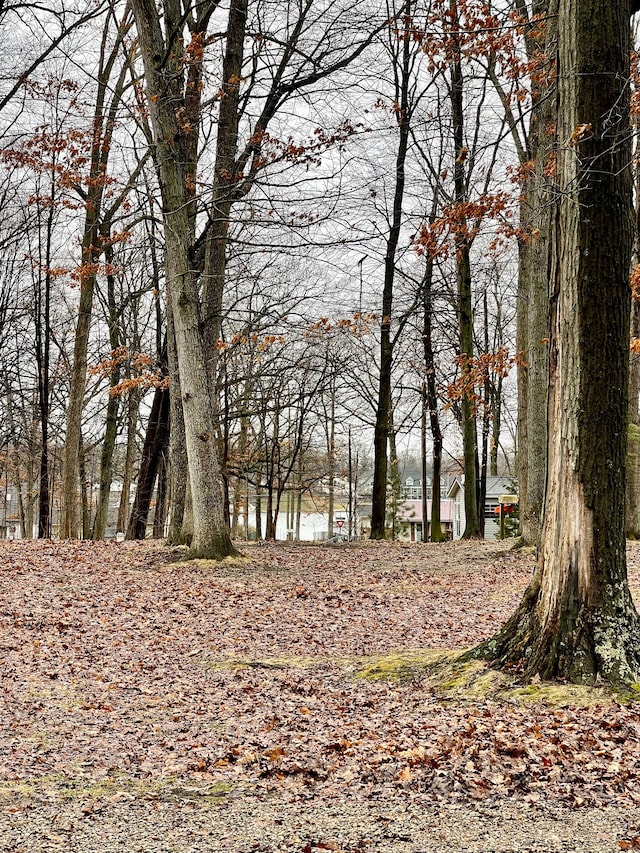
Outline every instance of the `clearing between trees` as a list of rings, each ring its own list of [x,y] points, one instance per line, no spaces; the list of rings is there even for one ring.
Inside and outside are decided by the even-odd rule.
[[[515,609],[534,567],[533,557],[492,542],[409,546],[375,543],[352,546],[263,545],[243,547],[244,560],[175,563],[176,551],[147,543],[126,544],[5,542],[0,544],[0,618],[2,622],[2,727],[0,731],[0,831],[5,851],[149,852],[368,851],[611,851],[640,848],[640,707],[600,688],[518,683],[517,679],[455,662],[453,654],[492,635]],[[628,551],[630,583],[637,601],[640,593],[640,544],[631,543]]]

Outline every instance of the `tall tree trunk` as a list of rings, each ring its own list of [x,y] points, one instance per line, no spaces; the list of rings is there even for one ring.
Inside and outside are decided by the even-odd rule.
[[[628,443],[627,448],[627,474],[625,512],[626,534],[629,539],[640,539],[640,355],[634,352],[630,358]],[[640,170],[638,166],[638,157],[640,153],[640,145],[636,137],[634,158],[635,208],[634,264],[640,264]],[[637,341],[640,337],[640,300],[637,293],[633,294],[631,310],[631,337]],[[634,125],[637,132],[638,124],[637,118]]]
[[[493,401],[492,402],[493,415],[491,444],[490,451],[490,476],[498,476],[498,455],[500,444],[502,410],[503,378],[500,374],[495,380],[495,386],[492,392]]]
[[[181,392],[171,302],[167,302],[167,353],[170,384],[170,443],[169,447],[170,487],[170,515],[167,542],[173,546],[186,543],[184,526],[188,483],[188,466],[184,418],[181,396]]]
[[[184,65],[177,38],[180,20],[165,16],[168,43],[164,38],[157,9],[151,0],[132,0],[145,72],[150,117],[156,148],[156,161],[162,190],[167,288],[172,309],[185,429],[185,435],[193,512],[194,531],[190,555],[221,559],[235,552],[225,520],[222,477],[216,442],[217,415],[211,378],[215,373],[215,349],[208,349],[203,330],[199,277],[194,267],[193,181],[194,159],[193,126],[200,126],[199,105],[195,104],[193,117],[182,112],[175,105],[185,104],[185,94],[182,89]],[[187,85],[187,97],[197,99],[200,88]],[[235,81],[222,80],[223,87],[233,85]],[[193,35],[203,38],[204,30]],[[206,19],[200,23],[206,29]]]
[[[38,401],[41,431],[41,448],[39,478],[38,517],[38,538],[50,538],[49,434],[49,392],[51,321],[51,298],[52,278],[51,274],[53,221],[54,217],[56,188],[55,181],[51,183],[51,204],[48,211],[46,227],[46,245],[44,259],[44,297],[41,291],[42,283],[41,273],[38,274],[35,326],[36,336],[36,359],[38,370]]]
[[[433,341],[433,258],[427,258],[423,282],[423,343],[425,374],[425,381],[423,385],[423,407],[428,414],[433,447],[432,454],[432,502],[429,539],[433,542],[442,542],[446,538],[442,530],[441,519],[441,477],[443,441],[438,409],[438,399],[436,377],[436,362]],[[427,540],[426,506],[426,454],[423,469],[423,518],[424,540]]]
[[[136,452],[136,433],[140,399],[140,391],[135,387],[129,393],[127,409],[127,440],[121,494],[118,513],[117,532],[124,533],[127,527],[129,512],[129,504],[132,476],[134,468]]]
[[[75,538],[79,536],[78,494],[80,474],[78,464],[81,441],[81,426],[87,371],[87,353],[92,314],[93,298],[97,276],[97,264],[103,252],[100,231],[100,221],[106,183],[105,178],[117,111],[122,97],[127,67],[124,63],[119,78],[114,86],[109,80],[121,49],[121,44],[128,28],[123,25],[109,53],[105,55],[110,25],[104,26],[92,137],[90,171],[85,209],[85,219],[81,250],[79,307],[75,333],[73,362],[68,404],[62,482],[62,505],[60,534],[62,538]],[[110,85],[113,85],[113,91],[108,110],[105,104]],[[89,529],[83,519],[83,536],[89,536]]]
[[[153,539],[160,539],[164,537],[165,526],[167,511],[168,485],[168,435],[159,456],[157,476],[156,502],[153,525]]]
[[[100,481],[98,501],[92,536],[93,540],[100,540],[104,538],[108,517],[109,501],[113,476],[113,458],[116,442],[120,399],[118,395],[110,393],[108,397],[105,430],[101,454],[100,471]],[[109,318],[109,334],[110,346],[112,353],[120,346],[119,314],[115,293],[115,279],[113,274],[110,270],[107,275],[107,295]],[[121,373],[120,362],[116,360],[110,374],[110,389],[114,388],[120,381]],[[110,246],[106,253],[106,262],[111,266],[113,262],[113,250]]]
[[[546,413],[548,380],[549,290],[552,238],[551,230],[554,193],[554,164],[556,145],[555,127],[557,103],[554,67],[556,53],[558,0],[535,0],[532,9],[534,19],[526,39],[528,57],[533,62],[545,56],[545,66],[532,76],[532,111],[526,150],[520,155],[525,174],[520,206],[520,221],[523,234],[519,243],[519,266],[517,312],[517,350],[521,354],[518,366],[518,470],[521,534],[524,544],[537,545],[540,541],[547,461],[547,422]]]
[[[395,167],[395,183],[391,225],[386,246],[380,339],[380,366],[374,440],[374,469],[372,491],[371,539],[382,540],[386,535],[386,504],[389,430],[392,411],[391,385],[392,381],[393,343],[391,332],[396,255],[401,229],[405,183],[405,167],[411,123],[409,93],[412,40],[411,24],[412,4],[407,2],[405,12],[405,29],[403,34],[401,59],[396,86],[397,117],[399,129],[399,136]]]
[[[629,386],[630,392],[627,455],[627,473],[625,515],[625,529],[627,538],[640,539],[640,413],[639,408],[640,386],[640,356],[632,353],[630,364],[630,379]],[[632,302],[631,334],[633,338],[640,339],[640,301],[634,298]]]
[[[459,331],[459,348],[460,368],[464,376],[469,370],[470,361],[473,357],[473,321],[471,264],[467,220],[463,211],[467,198],[467,185],[465,165],[467,149],[464,143],[464,118],[462,56],[458,36],[454,33],[452,39],[454,47],[450,63],[451,85],[450,90],[455,163],[454,170],[454,188],[455,200],[460,209],[457,219],[455,236],[456,246],[456,275]],[[478,505],[478,454],[475,405],[470,393],[464,393],[461,403],[461,422],[463,450],[465,523],[462,539],[479,538],[481,533]],[[451,0],[452,25],[459,29],[457,4],[456,0]]]
[[[603,3],[599,0],[560,0],[558,22],[558,138],[563,143],[558,152],[559,199],[554,213],[552,282],[553,287],[548,406],[548,473],[539,564],[519,608],[499,634],[476,651],[506,664],[520,663],[528,675],[565,678],[575,682],[594,683],[598,677],[620,686],[637,680],[640,669],[640,623],[628,588],[624,528],[624,493],[629,351],[629,271],[632,242],[631,187],[628,79],[630,46],[629,2]]]

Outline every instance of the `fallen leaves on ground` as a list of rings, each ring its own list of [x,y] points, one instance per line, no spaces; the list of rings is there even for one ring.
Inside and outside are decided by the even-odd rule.
[[[86,815],[125,797],[216,799],[230,795],[283,796],[291,800],[376,798],[382,803],[392,790],[419,802],[518,799],[543,806],[550,803],[576,806],[637,805],[640,801],[640,715],[636,709],[612,703],[576,708],[486,701],[467,703],[440,700],[420,675],[405,681],[357,679],[346,661],[423,649],[466,648],[495,631],[515,607],[533,569],[533,558],[492,543],[400,546],[373,543],[339,548],[279,544],[245,549],[252,563],[220,566],[169,562],[170,551],[152,543],[121,544],[4,542],[0,544],[0,644],[2,676],[0,747],[0,797],[9,807],[16,798],[76,797]],[[640,578],[640,547],[630,549],[630,578],[637,588]],[[621,849],[632,849],[637,838],[619,841]]]

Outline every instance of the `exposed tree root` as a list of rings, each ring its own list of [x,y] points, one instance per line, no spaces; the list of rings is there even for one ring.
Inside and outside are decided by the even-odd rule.
[[[518,608],[501,630],[494,636],[463,655],[462,660],[480,659],[488,661],[493,667],[516,673],[525,681],[537,676],[544,680],[557,679],[574,683],[592,685],[605,682],[618,689],[628,688],[640,680],[640,619],[631,601],[623,597],[623,604],[608,601],[603,605],[593,608],[569,606],[563,610],[557,621],[541,624],[537,614],[540,586],[537,572]]]

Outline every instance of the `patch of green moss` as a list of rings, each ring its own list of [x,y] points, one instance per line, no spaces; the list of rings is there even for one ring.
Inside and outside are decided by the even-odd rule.
[[[507,696],[525,704],[540,702],[557,707],[586,707],[609,704],[614,696],[613,692],[610,688],[550,682],[542,682],[513,688],[507,691]]]
[[[421,649],[415,650],[402,650],[392,654],[361,657],[326,658],[322,657],[277,657],[259,660],[238,659],[234,658],[205,662],[203,666],[218,670],[260,668],[271,670],[304,669],[331,666],[340,667],[357,680],[401,682],[420,678],[441,700],[465,703],[476,703],[488,700],[524,704],[542,703],[556,707],[584,707],[607,704],[613,701],[626,702],[640,701],[640,682],[621,692],[607,686],[574,685],[557,682],[519,683],[508,674],[492,668],[486,661],[462,658],[459,650]]]
[[[206,661],[203,665],[206,669],[219,670],[246,669],[252,668],[281,670],[290,669],[305,669],[324,665],[338,659],[332,659],[316,657],[274,657],[274,658],[251,660],[247,659],[233,658]]]
[[[45,791],[66,800],[107,800],[121,795],[126,798],[137,799],[155,799],[174,802],[189,800],[201,802],[218,802],[231,793],[233,787],[230,783],[220,782],[199,786],[174,776],[157,779],[134,779],[123,777],[111,777],[95,782],[80,778],[74,779],[61,773],[47,776],[27,779],[4,781],[0,785],[0,801],[18,797],[22,799],[31,799]]]
[[[387,679],[394,681],[410,680],[420,675],[429,673],[451,658],[456,653],[440,650],[418,650],[414,651],[404,651],[389,655],[360,658],[357,663],[356,677],[361,679],[375,681]]]

